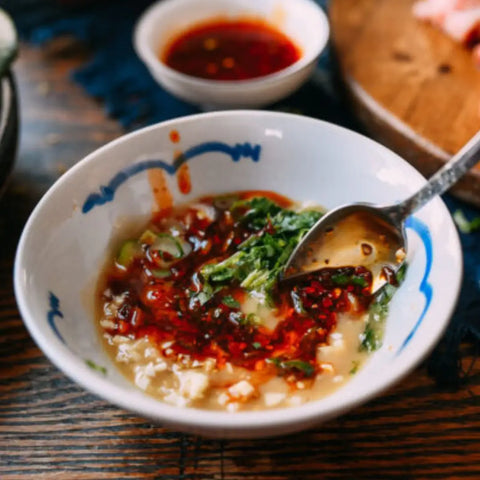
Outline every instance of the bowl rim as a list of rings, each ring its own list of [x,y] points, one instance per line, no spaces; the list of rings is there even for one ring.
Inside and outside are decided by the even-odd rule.
[[[313,0],[294,0],[297,2],[301,1],[315,8],[318,14],[319,21],[323,24],[322,34],[319,43],[319,48],[308,55],[303,55],[292,64],[276,72],[251,79],[235,80],[215,80],[198,77],[180,72],[170,67],[160,59],[148,41],[146,31],[158,15],[158,11],[168,8],[171,4],[176,4],[179,0],[164,0],[155,3],[146,9],[137,21],[134,27],[133,39],[134,49],[141,60],[147,65],[150,70],[160,72],[165,76],[199,87],[210,88],[214,87],[224,90],[236,89],[242,87],[253,88],[280,81],[307,67],[317,59],[324,50],[328,42],[330,34],[330,28],[328,18],[322,8]],[[182,0],[184,4],[200,0]]]
[[[185,408],[168,405],[133,388],[129,390],[114,384],[91,369],[66,346],[59,341],[53,342],[36,320],[38,316],[28,306],[28,295],[22,284],[24,264],[23,259],[25,245],[39,215],[55,193],[58,186],[92,163],[98,155],[135,137],[160,128],[176,128],[184,121],[196,121],[214,117],[254,117],[261,118],[284,117],[298,122],[317,123],[322,129],[341,131],[343,135],[356,137],[411,169],[412,174],[426,181],[420,173],[397,154],[366,136],[340,126],[314,118],[288,113],[253,110],[231,110],[196,114],[158,123],[121,136],[87,155],[54,183],[39,202],[28,219],[21,236],[17,249],[14,266],[14,289],[20,313],[26,326],[36,343],[56,367],[88,391],[124,409],[165,424],[189,431],[209,432],[217,436],[216,431],[227,437],[250,437],[267,436],[304,429],[309,422],[317,423],[342,414],[358,405],[366,402],[399,381],[415,368],[431,351],[445,331],[457,302],[462,280],[462,253],[459,236],[447,207],[439,197],[433,200],[445,214],[451,230],[456,255],[449,278],[451,302],[443,311],[442,319],[437,323],[439,328],[423,343],[424,347],[400,358],[391,369],[391,375],[375,380],[368,391],[364,391],[354,397],[347,398],[340,404],[331,401],[332,395],[294,407],[230,413],[189,407]]]

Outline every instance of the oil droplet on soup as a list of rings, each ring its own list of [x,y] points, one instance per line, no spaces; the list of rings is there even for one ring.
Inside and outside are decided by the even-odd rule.
[[[291,200],[272,192],[252,191],[205,197],[154,216],[139,236],[125,240],[103,273],[98,290],[99,325],[108,351],[123,373],[145,392],[170,404],[231,411],[294,406],[326,395],[350,378],[365,360],[367,353],[359,351],[361,337],[365,335],[368,309],[372,302],[371,291],[372,274],[363,267],[326,268],[290,283],[278,283],[278,277],[289,255],[302,236],[323,214],[317,209],[303,210]]]

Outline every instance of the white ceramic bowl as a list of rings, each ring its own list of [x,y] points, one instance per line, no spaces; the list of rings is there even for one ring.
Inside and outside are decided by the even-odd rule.
[[[329,35],[328,19],[314,0],[163,0],[150,7],[143,15],[135,28],[134,43],[137,53],[145,63],[153,77],[169,92],[187,101],[201,105],[205,108],[247,108],[263,106],[274,102],[288,95],[301,86],[309,77],[315,67],[316,61],[326,45]],[[251,80],[233,81],[216,81],[185,75],[169,67],[159,59],[158,53],[163,51],[171,39],[191,26],[209,19],[218,17],[232,19],[245,16],[258,18],[267,22],[286,34],[302,51],[302,56],[297,62],[278,72]]]
[[[173,428],[212,436],[231,437],[255,437],[279,434],[304,429],[341,414],[380,393],[410,371],[434,346],[447,324],[455,304],[461,280],[461,251],[455,227],[443,202],[437,198],[419,211],[408,224],[409,267],[405,281],[392,301],[383,346],[351,380],[329,397],[297,407],[266,411],[227,413],[169,406],[144,394],[120,374],[103,349],[94,324],[93,293],[97,275],[119,226],[132,219],[142,224],[150,216],[153,202],[148,170],[154,167],[164,169],[174,201],[179,203],[205,194],[250,189],[273,190],[299,201],[311,200],[328,208],[359,200],[380,203],[394,202],[415,191],[426,181],[416,170],[388,149],[362,136],[337,126],[306,117],[268,112],[234,111],[196,115],[158,124],[127,135],[94,152],[61,177],[42,199],[30,217],[20,240],[15,266],[15,291],[22,316],[32,336],[51,361],[76,382],[106,400]],[[188,159],[193,189],[187,196],[179,192],[175,176],[171,169],[172,161],[180,149]],[[107,369],[106,376],[89,368],[85,360],[91,360]],[[181,137],[180,143],[171,143],[169,136],[174,129]]]

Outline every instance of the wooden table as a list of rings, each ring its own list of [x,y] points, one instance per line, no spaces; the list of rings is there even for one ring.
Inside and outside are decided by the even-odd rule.
[[[255,479],[261,480],[362,479],[480,478],[480,364],[474,365],[468,382],[455,392],[442,391],[427,374],[425,366],[421,366],[394,388],[375,400],[349,414],[304,433],[280,438],[251,441],[224,441],[199,438],[170,431],[108,404],[86,392],[58,371],[34,344],[19,317],[12,288],[12,272],[15,249],[21,229],[31,209],[50,184],[85,154],[123,133],[118,125],[104,117],[101,107],[68,80],[68,71],[86,57],[85,53],[70,47],[42,50],[24,47],[15,68],[21,97],[22,133],[19,156],[11,183],[0,205],[0,480],[43,479],[47,480],[102,479],[226,480]],[[462,351],[462,361],[466,369],[475,355],[466,344]]]

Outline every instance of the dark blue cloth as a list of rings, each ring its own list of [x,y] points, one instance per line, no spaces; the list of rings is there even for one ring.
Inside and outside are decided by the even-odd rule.
[[[69,2],[58,0],[0,0],[0,5],[11,14],[22,37],[35,44],[40,44],[64,34],[72,35],[89,46],[92,51],[92,59],[72,74],[74,80],[84,87],[89,94],[103,101],[108,115],[117,119],[128,130],[156,122],[197,112],[197,107],[176,99],[158,86],[134,52],[132,44],[132,33],[136,19],[153,0],[105,0]],[[457,385],[463,379],[459,359],[459,345],[462,340],[470,340],[480,347],[480,232],[461,236],[464,255],[465,277],[459,306],[442,341],[429,360],[429,369],[439,382],[451,386]],[[354,129],[361,130],[343,103],[336,86],[333,62],[328,51],[321,57],[314,77],[295,94],[269,109],[295,112],[322,119]],[[471,218],[480,214],[478,210],[467,206],[449,196],[444,197],[451,212],[460,208]],[[325,8],[327,0],[315,0]]]

